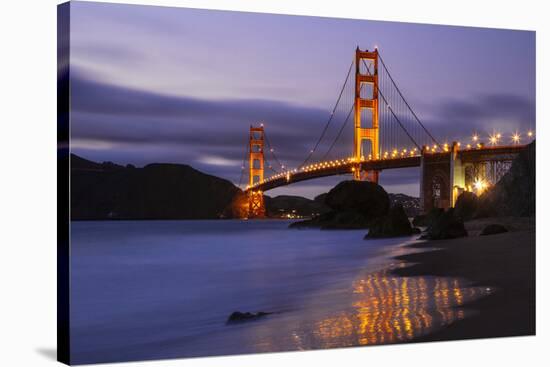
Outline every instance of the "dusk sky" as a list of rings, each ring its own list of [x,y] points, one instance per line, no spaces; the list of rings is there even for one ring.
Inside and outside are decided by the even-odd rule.
[[[71,2],[71,151],[88,159],[140,166],[157,162],[183,163],[238,183],[249,126],[264,121],[270,139],[280,158],[289,168],[298,166],[315,143],[330,113],[356,48],[371,49],[377,45],[386,63],[409,102],[429,130],[441,141],[466,140],[476,130],[482,137],[497,130],[507,139],[515,131],[522,133],[535,128],[535,32],[294,16],[99,3]],[[388,192],[399,192],[418,196],[419,168],[382,172],[380,182]],[[267,195],[293,194],[311,197],[326,191],[345,176],[304,182],[271,191]],[[341,144],[336,156],[350,155],[353,146]],[[339,122],[328,133],[330,142],[339,126]]]

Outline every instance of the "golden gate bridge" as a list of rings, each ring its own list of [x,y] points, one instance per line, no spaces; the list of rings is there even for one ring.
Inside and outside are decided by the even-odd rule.
[[[248,184],[245,189],[248,199],[248,214],[249,218],[265,216],[263,193],[268,190],[302,181],[334,175],[351,174],[355,180],[367,180],[378,183],[380,172],[384,170],[411,167],[420,167],[420,194],[421,208],[425,211],[435,207],[447,208],[454,206],[457,198],[463,191],[473,191],[479,193],[498,181],[507,171],[516,155],[526,147],[521,142],[521,135],[517,132],[512,135],[510,144],[501,144],[503,136],[499,133],[493,133],[486,143],[475,133],[470,143],[462,145],[459,141],[441,144],[429,131],[412,108],[394,79],[377,48],[372,51],[357,48],[336,101],[317,140],[300,165],[291,169],[282,164],[270,142],[264,125],[250,126],[248,142],[241,172],[240,187],[246,170],[245,165],[248,158]],[[343,137],[351,120],[353,120],[353,149],[351,156],[336,158],[332,156],[338,143],[350,144]],[[336,134],[324,152],[320,152],[330,126],[339,120],[341,121]],[[534,133],[529,131],[526,138],[534,140]],[[265,175],[266,168],[273,173],[269,176]]]

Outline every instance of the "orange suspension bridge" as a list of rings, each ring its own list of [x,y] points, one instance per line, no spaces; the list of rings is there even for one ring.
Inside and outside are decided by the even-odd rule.
[[[248,199],[248,214],[249,218],[265,216],[263,193],[268,190],[302,181],[334,175],[351,174],[355,180],[367,180],[378,183],[380,171],[410,167],[420,167],[420,195],[421,207],[425,211],[435,207],[447,208],[453,206],[458,196],[464,191],[482,192],[488,186],[495,183],[506,173],[515,157],[526,146],[521,143],[521,136],[517,132],[512,135],[509,144],[501,144],[502,135],[494,132],[485,144],[478,135],[474,135],[470,144],[456,142],[441,144],[424,125],[407,100],[389,71],[378,49],[361,51],[358,47],[336,101],[316,142],[298,167],[291,169],[284,166],[276,155],[263,124],[250,127],[248,142],[241,172],[240,186],[245,174],[245,163],[248,158],[248,184],[245,189]],[[353,120],[353,149],[351,156],[336,158],[331,156],[351,120]],[[335,136],[318,160],[312,159],[319,152],[330,125],[336,123],[336,119],[341,121]],[[271,176],[264,175],[266,167],[272,172]],[[534,139],[533,132],[529,131],[526,137]],[[354,82],[350,81],[353,74]]]

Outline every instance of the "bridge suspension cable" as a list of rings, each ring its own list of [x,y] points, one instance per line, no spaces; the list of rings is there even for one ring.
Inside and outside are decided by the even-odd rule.
[[[391,113],[392,115],[415,146],[420,150],[421,148],[415,140],[403,125],[399,118],[398,118],[396,114],[380,89],[378,86],[376,88],[386,106]],[[363,59],[362,61],[367,69],[370,76],[370,71],[365,61]]]
[[[391,82],[395,88],[405,105],[411,113],[414,118],[422,128],[424,131],[438,147],[440,144],[433,136],[421,121],[410,105],[402,93],[400,89],[397,85],[395,81],[383,60],[383,59],[379,51],[378,55],[379,59]]]
[[[280,161],[276,155],[274,150],[271,145],[270,141],[267,134],[264,129],[264,137],[268,147],[268,151],[271,156],[276,163],[278,164],[282,171],[285,167]],[[272,168],[273,167],[268,167],[277,173],[279,173]],[[264,160],[265,158],[265,152],[264,154]]]
[[[333,140],[328,150],[326,151],[321,160],[322,161],[326,160],[330,153],[341,136],[345,128],[354,109],[353,103],[343,122],[337,134]],[[360,86],[360,91],[362,90],[363,86]]]
[[[329,156],[332,150],[341,136],[347,125],[350,117],[352,113],[354,110],[354,105],[355,104],[351,103],[351,106],[344,120],[343,121],[341,126],[331,144],[328,149],[323,156],[321,160],[322,161],[326,160]],[[370,67],[365,63],[365,66],[369,75],[371,75]],[[363,91],[364,84],[361,84],[359,94]],[[352,67],[355,63],[355,59],[352,63]]]
[[[242,180],[243,180],[246,168],[246,163],[249,151],[249,146],[248,141],[245,145],[243,161],[241,167],[241,172],[238,187],[240,188],[242,184]]]
[[[336,110],[339,104],[350,76],[354,63],[354,61],[352,61],[348,69],[345,80],[339,93],[338,97],[334,106],[326,123],[325,124],[323,129],[318,139],[315,144],[313,149],[311,149],[308,155],[304,161],[298,166],[298,170],[299,169],[306,165],[313,155],[316,150],[323,139],[335,115]]]

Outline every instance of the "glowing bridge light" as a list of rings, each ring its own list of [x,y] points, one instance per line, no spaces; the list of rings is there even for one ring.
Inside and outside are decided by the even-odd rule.
[[[475,133],[472,137],[472,139],[475,143],[476,142],[479,140],[479,136],[476,134]]]
[[[481,179],[476,179],[476,181],[474,183],[474,188],[477,194],[481,194],[487,187],[487,183]]]
[[[515,144],[521,143],[520,142],[521,137],[520,136],[517,132],[512,135],[512,142]]]
[[[534,132],[530,130],[530,131],[527,132],[527,136],[529,137],[533,137],[534,136]]]
[[[497,135],[491,135],[489,139],[489,141],[491,144],[492,145],[496,145],[498,143],[498,139]]]

